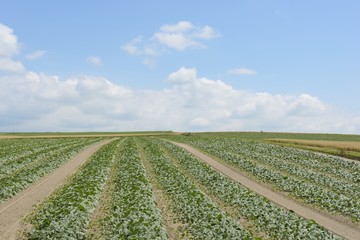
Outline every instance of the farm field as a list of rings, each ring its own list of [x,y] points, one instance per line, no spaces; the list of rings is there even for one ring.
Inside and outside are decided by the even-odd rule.
[[[336,213],[344,217],[353,222],[359,222],[360,218],[360,204],[359,200],[360,188],[359,189],[360,164],[353,161],[345,161],[340,158],[301,151],[291,148],[255,141],[240,140],[236,138],[207,138],[191,137],[182,141],[192,145],[211,155],[256,179],[269,185],[275,189],[286,193],[291,197],[298,199],[306,203],[325,210],[332,213]]]
[[[138,132],[69,132],[71,133],[65,132],[47,132],[43,133],[31,132],[20,133],[22,132],[16,133],[0,133],[0,139],[23,138],[77,138],[82,137],[80,138],[105,137],[111,137],[134,136],[152,136],[172,134],[174,133],[171,131],[140,131]]]
[[[190,135],[205,138],[222,137],[226,138],[230,137],[245,140],[252,140],[268,142],[291,147],[334,155],[357,160],[360,160],[360,135],[334,134],[324,134],[302,133],[288,133],[266,132],[221,132],[215,133],[209,132],[207,133],[193,133]]]
[[[281,144],[287,146],[294,147],[307,150],[311,150],[325,153],[344,157],[351,158],[351,159],[360,160],[360,142],[344,141],[335,141],[315,140],[293,139],[283,139],[277,138],[279,139],[267,139],[269,142]]]
[[[42,139],[6,139],[0,141],[0,203],[24,189],[43,176],[49,173],[67,161],[74,154],[84,149],[84,148],[101,140],[100,138],[87,139],[83,138],[68,139],[52,139],[48,140]]]
[[[102,146],[65,181],[30,211],[23,215],[21,223],[14,234],[25,239],[344,239],[355,239],[360,230],[359,226],[360,216],[360,164],[355,162],[263,142],[258,136],[240,138],[233,133],[229,135],[201,134],[180,135],[165,133],[154,136],[119,136],[110,138],[98,137],[77,138],[75,134],[72,138],[0,139],[0,163],[7,167],[1,173],[0,183],[3,199],[0,205],[0,218],[3,211],[2,206],[33,184],[41,177],[58,169],[73,156],[92,145],[104,142]],[[311,219],[307,219],[286,208],[222,173],[188,151],[168,141],[185,143],[211,156],[221,165],[228,166],[246,176],[253,181],[307,207],[311,211],[320,212],[333,222],[342,224],[349,229],[348,233],[338,232]],[[18,184],[17,179],[29,179],[28,183]],[[13,185],[22,187],[17,190]]]

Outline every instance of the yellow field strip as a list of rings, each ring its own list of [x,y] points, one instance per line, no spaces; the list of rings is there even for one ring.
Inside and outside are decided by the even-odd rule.
[[[302,145],[309,146],[324,148],[334,148],[342,150],[351,151],[360,151],[360,142],[340,141],[333,141],[315,140],[311,140],[291,139],[281,139],[275,138],[277,139],[265,139],[272,142],[281,143],[286,143]]]

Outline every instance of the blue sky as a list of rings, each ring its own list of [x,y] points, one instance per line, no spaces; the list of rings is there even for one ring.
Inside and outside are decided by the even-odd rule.
[[[0,131],[91,131],[152,130],[169,129],[181,131],[253,130],[360,133],[360,98],[358,92],[360,88],[360,3],[356,1],[228,1],[180,1],[176,3],[165,1],[36,1],[1,0],[0,8],[0,83],[3,87],[0,91]]]

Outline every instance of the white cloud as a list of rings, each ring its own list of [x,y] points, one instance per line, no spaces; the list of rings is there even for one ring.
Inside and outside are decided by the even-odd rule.
[[[181,21],[176,24],[171,25],[169,24],[163,25],[160,29],[160,31],[156,32],[153,36],[159,43],[169,48],[175,49],[181,51],[191,47],[198,46],[205,46],[198,41],[198,39],[206,39],[206,40],[218,37],[219,36],[214,29],[209,26],[199,27],[201,26],[194,26],[191,22],[185,21]]]
[[[166,24],[161,26],[158,31],[151,36],[145,39],[141,36],[137,37],[126,43],[122,46],[122,50],[131,55],[138,56],[144,56],[147,58],[151,57],[153,58],[161,55],[167,52],[171,52],[173,50],[179,51],[183,51],[190,48],[205,48],[204,40],[207,40],[215,38],[220,37],[220,34],[216,32],[213,28],[207,25],[205,26],[197,26],[188,21],[181,21],[175,24]]]
[[[209,124],[209,120],[205,118],[199,117],[197,117],[190,121],[190,125],[196,128],[203,128],[208,126]]]
[[[192,34],[192,37],[196,38],[205,39],[211,39],[215,38],[220,37],[220,33],[219,35],[214,29],[207,25],[199,29],[198,30],[198,31]]]
[[[254,70],[246,68],[233,68],[235,69],[231,69],[227,72],[230,74],[235,75],[257,75],[257,72]]]
[[[160,31],[165,32],[171,33],[171,32],[175,33],[184,32],[188,31],[194,28],[194,26],[191,22],[185,21],[181,21],[176,24],[170,25],[172,24],[166,24],[160,27]]]
[[[173,73],[169,74],[168,79],[170,82],[177,83],[187,83],[195,81],[197,78],[197,73],[195,68],[189,68],[181,67],[180,69]]]
[[[14,34],[12,29],[5,25],[0,23],[0,72],[7,72],[20,73],[24,71],[25,69],[21,62],[12,59],[13,56],[19,53],[19,44],[17,40],[17,38]]]
[[[123,45],[122,48],[124,51],[131,55],[138,55],[142,54],[142,51],[140,50],[140,46],[139,46],[142,42],[142,37],[140,36]]]
[[[121,47],[123,51],[127,52],[129,55],[138,56],[136,55],[141,55],[149,57],[153,57],[157,56],[161,54],[159,49],[152,43],[143,41],[143,38],[140,36],[135,38],[129,42],[125,44]]]
[[[252,92],[236,89],[221,80],[214,80],[204,77],[199,77],[195,68],[183,67],[169,74],[168,79],[173,85],[167,88],[158,90],[136,90],[130,89],[100,77],[87,76],[62,79],[56,76],[50,76],[33,72],[26,72],[16,75],[0,76],[0,131],[118,131],[141,130],[214,131],[247,131],[251,130],[278,131],[333,132],[358,132],[360,128],[360,117],[342,113],[313,96],[308,94],[292,95],[277,95],[264,92]]]
[[[17,37],[13,34],[13,30],[10,28],[0,23],[0,57],[10,57],[18,53],[19,51],[19,45],[17,41]]]
[[[188,37],[181,33],[180,33],[159,32],[154,34],[154,36],[159,43],[166,46],[166,47],[175,49],[179,51],[181,51],[194,46],[203,46],[198,42],[194,41],[192,38]]]
[[[102,61],[100,57],[95,56],[91,56],[87,58],[87,61],[94,66],[100,66],[102,65]]]
[[[0,73],[1,71],[6,72],[15,72],[20,73],[18,72],[23,72],[25,69],[21,62],[12,60],[13,59],[7,58],[0,58]]]
[[[16,35],[13,34],[13,30],[10,28],[0,23],[0,72],[10,72],[19,73],[25,70],[25,69],[21,62],[11,59],[14,55],[18,54],[19,50],[19,44],[18,44]]]
[[[168,75],[168,81],[173,84],[168,88],[157,90],[144,89],[140,90],[133,90],[101,77],[85,76],[66,79],[41,73],[26,71],[21,62],[11,59],[18,51],[18,45],[16,37],[10,28],[0,24],[0,84],[0,131],[119,131],[142,130],[163,130],[190,131],[194,130],[209,131],[247,131],[251,130],[311,132],[333,132],[360,133],[360,116],[356,116],[327,105],[318,98],[305,93],[298,95],[288,95],[272,94],[265,92],[250,92],[235,88],[221,80],[215,80],[198,76],[196,68],[190,68],[182,67]],[[198,27],[189,22],[179,22],[178,24],[162,26],[159,32],[170,34],[179,34],[194,41],[212,38],[215,34],[211,27]],[[159,53],[160,46],[171,48],[153,39],[157,44],[137,38],[128,46],[123,47],[131,54],[146,56],[144,64],[152,65],[152,56]],[[240,68],[233,70],[237,74],[253,74],[254,70]],[[88,59],[95,64],[101,64],[101,59],[95,57]]]
[[[307,94],[300,94],[296,100],[292,102],[292,104],[288,106],[288,110],[290,114],[297,115],[302,115],[306,116],[310,114],[314,114],[318,112],[318,111],[322,112],[326,110],[325,106],[323,104],[318,98],[311,96]]]
[[[41,50],[37,50],[39,51],[36,51],[27,55],[26,58],[30,60],[35,60],[40,58],[44,56],[46,52],[47,51]]]

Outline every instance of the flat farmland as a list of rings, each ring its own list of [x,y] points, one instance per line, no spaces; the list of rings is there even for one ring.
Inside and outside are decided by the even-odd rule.
[[[286,145],[292,147],[296,147],[301,149],[310,150],[326,153],[330,154],[349,158],[357,160],[360,160],[360,141],[340,141],[320,140],[316,140],[294,139],[286,139],[276,138],[274,139],[267,139],[267,141],[280,144]]]
[[[84,239],[356,239],[360,234],[360,164],[355,161],[347,161],[341,158],[268,143],[256,136],[250,138],[235,134],[174,134],[163,132],[151,136],[130,134],[111,136],[104,134],[96,137],[91,134],[87,137],[61,137],[0,139],[1,189],[0,220],[0,239]],[[48,192],[33,203],[30,201],[44,189],[41,184],[47,184]],[[6,215],[27,204],[13,221]],[[51,183],[57,173],[65,178],[56,184]],[[64,166],[79,161],[70,171]],[[59,171],[68,171],[67,176]],[[87,155],[79,156],[86,151]]]

